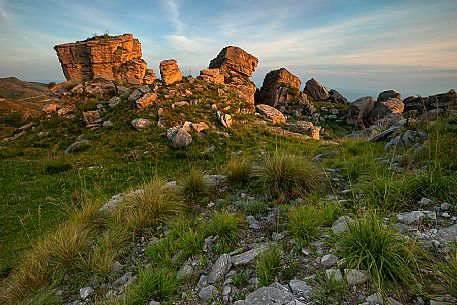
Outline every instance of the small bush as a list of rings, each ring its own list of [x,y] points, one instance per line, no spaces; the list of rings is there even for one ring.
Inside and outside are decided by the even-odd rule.
[[[321,185],[323,181],[320,175],[320,171],[315,164],[300,157],[287,153],[279,151],[275,151],[273,155],[266,158],[256,174],[259,183],[264,190],[269,196],[277,199],[283,197],[288,198],[296,196],[300,196],[308,194],[316,190]]]
[[[62,159],[55,159],[53,160],[48,162],[45,166],[45,172],[48,174],[54,174],[62,172],[65,172],[72,169],[72,165],[69,161]]]
[[[260,254],[257,264],[256,269],[257,278],[259,279],[259,287],[270,285],[275,279],[280,270],[281,254],[282,253],[281,248],[277,245],[273,245],[266,250]]]
[[[288,218],[288,229],[292,236],[299,241],[303,242],[306,245],[318,237],[318,233],[316,228],[322,224],[323,220],[320,211],[316,207],[309,205],[303,205],[296,208],[292,208],[289,213]]]
[[[148,304],[152,300],[165,301],[169,299],[178,288],[179,282],[176,277],[176,272],[174,271],[163,268],[159,268],[152,270],[144,269],[139,272],[139,278],[137,283],[128,291],[124,301],[121,303],[127,305],[139,305]]]
[[[233,285],[238,288],[246,287],[248,285],[250,277],[249,273],[245,272],[241,272],[236,274],[232,277]]]
[[[187,177],[183,180],[183,191],[189,199],[196,199],[202,197],[208,193],[208,184],[204,176],[204,172],[201,170],[196,168],[192,168],[189,173]]]
[[[261,216],[266,214],[268,210],[268,207],[266,203],[262,201],[252,200],[246,202],[245,203],[242,207],[243,210],[246,215]]]
[[[154,266],[168,266],[170,267],[175,265],[173,258],[177,250],[177,246],[175,242],[174,242],[172,238],[167,237],[157,242],[152,243],[146,250],[145,253],[150,259]]]
[[[341,303],[336,301],[336,298],[341,297],[347,290],[347,286],[345,281],[337,280],[331,278],[327,278],[325,274],[319,274],[317,277],[317,284],[316,288],[312,290],[311,298],[315,303],[319,305],[335,304],[339,304]]]
[[[217,235],[219,239],[215,247],[216,253],[221,254],[226,253],[233,249],[237,243],[239,239],[240,229],[242,222],[240,216],[236,214],[230,213],[226,211],[222,211],[220,212],[216,212],[213,217],[208,229],[209,230],[208,235]]]
[[[252,164],[250,160],[244,157],[238,157],[230,159],[225,166],[225,171],[227,174],[227,179],[232,185],[247,184],[250,180],[253,174],[253,169]]]
[[[349,223],[347,232],[343,234],[340,240],[342,257],[346,259],[349,268],[359,268],[367,271],[374,284],[379,290],[385,294],[389,288],[395,287],[399,284],[403,284],[411,288],[415,288],[419,278],[412,272],[417,269],[417,262],[416,257],[419,253],[414,243],[410,242],[396,234],[393,230],[383,225],[382,221],[374,214],[369,214],[362,217],[355,221]]]

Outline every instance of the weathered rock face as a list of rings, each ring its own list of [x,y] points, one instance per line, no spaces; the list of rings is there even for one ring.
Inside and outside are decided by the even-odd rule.
[[[350,104],[347,116],[347,123],[351,125],[362,125],[368,120],[369,120],[371,115],[374,108],[375,102],[374,98],[371,96],[367,96],[358,99],[354,102]]]
[[[178,82],[182,80],[182,74],[180,70],[176,60],[175,59],[171,59],[169,60],[165,60],[161,62],[160,63],[160,72],[162,80],[162,82],[166,85],[170,85],[174,83]]]
[[[260,104],[256,106],[257,109],[268,118],[272,120],[272,125],[279,124],[287,122],[283,114],[275,108],[265,104]]]
[[[142,58],[141,44],[131,33],[118,36],[101,36],[88,39],[83,41],[58,45],[54,47],[56,51],[66,79],[79,82],[86,81],[99,77],[111,80],[117,80],[125,83],[137,85],[142,84],[146,75],[146,82],[151,83],[155,78],[153,71],[147,69],[146,63]]]
[[[235,74],[246,77],[246,78],[251,77],[256,68],[258,63],[258,59],[254,56],[246,52],[240,48],[235,46],[227,46],[221,50],[217,57],[210,61],[209,68],[211,69],[216,68],[220,69],[225,78],[231,78]]]
[[[335,89],[331,89],[329,92],[329,98],[331,102],[335,103],[344,104],[348,104],[348,100],[341,94],[336,90]]]
[[[258,103],[266,104],[274,107],[278,107],[279,105],[284,104],[284,100],[289,100],[296,99],[298,96],[301,84],[300,79],[291,73],[285,68],[280,69],[271,71],[267,73],[264,79],[263,84],[259,92],[258,97]]]
[[[224,83],[229,87],[239,92],[251,105],[250,109],[254,109],[254,97],[256,90],[255,84],[248,79],[253,73],[258,63],[258,59],[254,56],[235,46],[228,46],[221,50],[217,57],[210,61],[209,69],[218,69],[224,78]]]
[[[457,93],[452,89],[446,93],[439,94],[427,97],[407,97],[403,102],[405,106],[404,111],[410,114],[420,115],[428,111],[437,111],[444,110],[450,106],[457,105]]]
[[[313,78],[307,81],[303,92],[307,94],[312,97],[315,101],[324,101],[328,99],[330,95],[326,88],[319,82]]]
[[[390,114],[399,114],[403,113],[404,108],[404,104],[400,99],[396,98],[390,98],[383,100],[379,101],[379,99],[375,104],[375,108],[373,114],[373,120],[382,118]]]
[[[202,79],[208,82],[217,83],[215,84],[220,84],[224,83],[224,76],[221,74],[219,69],[206,69],[200,71],[200,75],[196,77],[199,79]]]
[[[380,93],[377,99],[377,101],[384,101],[393,98],[401,100],[401,94],[393,90],[387,90]]]

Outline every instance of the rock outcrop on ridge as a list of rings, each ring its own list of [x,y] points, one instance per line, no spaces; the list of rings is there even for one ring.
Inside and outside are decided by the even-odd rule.
[[[54,47],[62,67],[63,72],[67,80],[80,82],[87,81],[97,78],[104,78],[110,80],[116,80],[126,84],[136,85],[140,85],[144,83],[152,83],[155,79],[155,75],[152,69],[147,69],[147,64],[142,58],[141,43],[131,33],[118,36],[98,36],[81,41],[57,45]]]

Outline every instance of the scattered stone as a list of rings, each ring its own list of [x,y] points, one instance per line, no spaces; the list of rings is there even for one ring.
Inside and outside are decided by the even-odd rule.
[[[441,228],[437,231],[436,238],[440,240],[442,240],[446,242],[453,242],[457,241],[457,224],[455,224],[448,227],[442,228]]]
[[[246,220],[250,229],[254,229],[256,230],[260,229],[260,226],[258,222],[254,216],[250,215],[248,215],[247,217],[246,215]]]
[[[281,112],[274,108],[268,105],[264,104],[260,104],[255,107],[259,110],[259,111],[265,115],[268,119],[272,120],[272,125],[279,124],[287,122],[284,116]]]
[[[427,138],[427,133],[419,131],[412,130],[408,130],[396,137],[387,143],[385,146],[386,149],[389,149],[397,147],[407,147],[411,146],[416,143],[420,143],[424,142]]]
[[[152,122],[150,120],[142,118],[139,118],[132,120],[131,125],[138,130],[144,130],[151,126],[152,124]]]
[[[448,211],[450,208],[450,204],[446,202],[445,202],[441,204],[440,207],[441,211]]]
[[[250,250],[234,256],[232,256],[231,260],[234,266],[246,265],[253,261],[261,252],[265,250],[266,246],[259,246],[261,247],[257,247]]]
[[[199,123],[194,123],[193,122],[192,127],[195,131],[195,132],[199,133],[210,128],[209,127],[205,122],[201,122]]]
[[[101,113],[97,110],[95,111],[90,111],[84,112],[82,113],[87,126],[91,126],[92,125],[101,123],[100,114]]]
[[[330,280],[341,281],[343,280],[343,276],[340,270],[332,268],[333,269],[328,269],[325,271],[327,279]]]
[[[65,106],[61,108],[57,111],[57,113],[60,117],[61,116],[69,114],[73,112],[74,110],[74,106]]]
[[[215,262],[209,275],[209,281],[212,283],[216,282],[223,276],[228,272],[231,267],[232,264],[230,255],[226,254],[222,254]]]
[[[218,119],[222,125],[226,128],[231,128],[232,124],[232,119],[230,115],[228,114],[223,114],[219,112],[221,111],[217,111],[217,115]]]
[[[366,273],[362,271],[354,269],[346,269],[344,270],[345,272],[346,280],[349,286],[355,286],[363,284],[368,281],[368,277]]]
[[[104,121],[102,125],[102,126],[106,128],[113,127],[113,123],[109,120],[105,121]]]
[[[434,201],[430,199],[424,197],[417,203],[422,207],[430,207],[434,205]]]
[[[244,304],[247,305],[285,305],[295,300],[294,296],[285,288],[281,285],[277,283],[274,283],[269,286],[262,287],[251,293],[247,295]]]
[[[116,97],[111,98],[108,105],[109,105],[110,108],[113,109],[119,105],[122,101],[120,97],[114,96]]]
[[[90,141],[88,140],[78,140],[70,145],[65,151],[65,155],[66,154],[77,152],[84,150],[90,145]]]
[[[210,282],[210,280],[209,276],[205,275],[202,274],[200,277],[198,282],[195,288],[196,288],[197,291],[199,291],[204,287],[208,286]]]
[[[294,295],[307,296],[311,293],[312,289],[313,288],[304,282],[305,281],[294,279],[289,282],[289,286],[291,290]]]
[[[334,222],[331,228],[335,234],[340,234],[345,232],[348,228],[348,220],[351,219],[346,216],[341,216]]]
[[[182,80],[182,75],[177,63],[178,62],[174,59],[169,59],[171,60],[165,60],[161,62],[159,67],[162,80],[162,82],[166,85],[170,85],[174,83],[179,82]]]
[[[223,289],[222,294],[223,296],[227,296],[231,293],[232,289],[231,287],[227,285],[228,286],[224,286]]]
[[[216,287],[212,285],[209,285],[209,286],[202,288],[200,292],[199,291],[199,296],[202,300],[207,301],[212,298],[216,297],[218,295],[218,291]]]
[[[158,96],[156,93],[148,92],[138,99],[135,101],[137,108],[142,109],[146,108],[153,104],[154,100],[155,102]]]
[[[184,147],[185,147],[192,143],[192,137],[185,129],[181,128],[176,132],[176,133],[172,140],[172,145],[173,147],[178,149]]]
[[[324,255],[321,259],[321,265],[328,268],[332,267],[337,265],[338,261],[338,258],[333,254],[326,254],[328,255]]]
[[[192,274],[193,270],[192,266],[190,261],[186,261],[181,267],[177,273],[176,277],[179,279],[183,279],[186,278]]]
[[[434,211],[413,211],[409,212],[401,213],[397,215],[399,223],[400,222],[409,225],[427,218],[431,220],[436,220],[436,212]]]
[[[94,294],[94,289],[91,287],[85,287],[80,289],[80,295],[81,299],[85,300],[87,299]]]
[[[186,107],[190,105],[189,102],[185,101],[180,101],[172,103],[172,109],[175,109],[181,107]]]
[[[148,305],[159,305],[162,303],[153,300],[151,301],[150,301]]]

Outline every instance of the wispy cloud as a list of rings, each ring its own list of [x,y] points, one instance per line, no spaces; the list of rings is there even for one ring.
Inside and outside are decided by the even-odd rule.
[[[162,3],[163,6],[169,14],[170,20],[174,27],[177,34],[181,34],[184,28],[184,24],[183,23],[180,19],[180,5],[179,0],[163,0]]]

